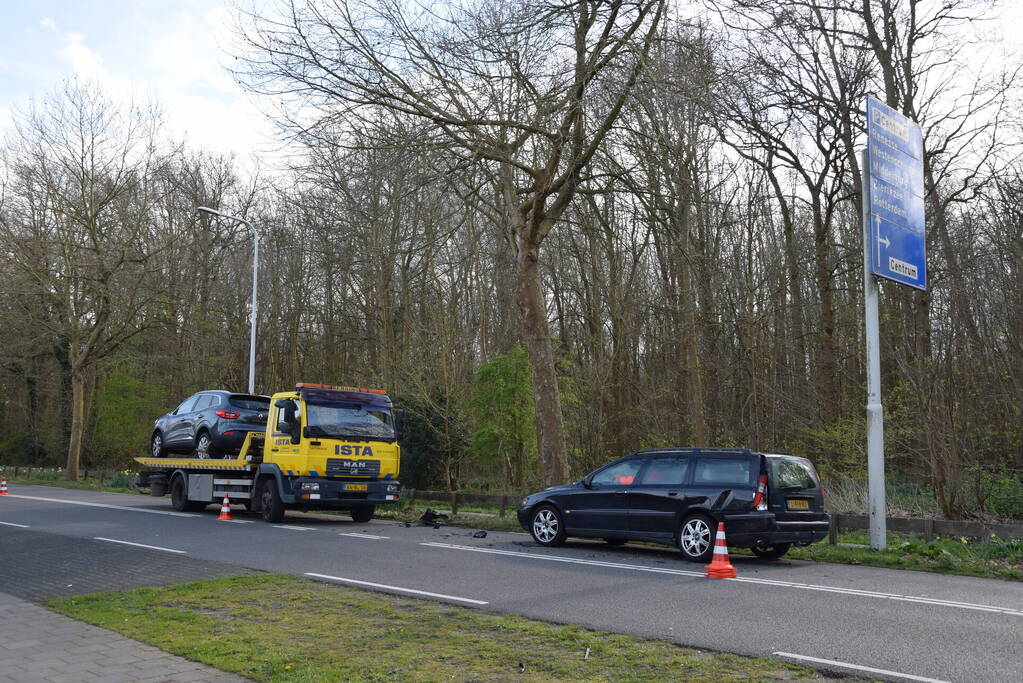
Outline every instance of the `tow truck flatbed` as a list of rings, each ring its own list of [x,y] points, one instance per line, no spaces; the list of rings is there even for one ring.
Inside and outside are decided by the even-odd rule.
[[[252,471],[256,468],[252,463],[235,459],[221,460],[186,458],[163,458],[139,457],[134,460],[144,467],[159,469],[166,469],[170,468],[179,469],[214,470]]]

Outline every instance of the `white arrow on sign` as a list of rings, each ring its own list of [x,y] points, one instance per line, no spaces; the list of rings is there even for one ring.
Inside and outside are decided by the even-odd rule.
[[[884,237],[879,234],[878,237],[878,241],[884,244],[886,248],[890,248],[890,240]]]

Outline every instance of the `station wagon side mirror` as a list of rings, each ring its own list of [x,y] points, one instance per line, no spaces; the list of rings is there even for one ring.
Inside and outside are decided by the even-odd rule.
[[[586,488],[592,488],[593,484],[592,482],[593,478],[593,474],[586,475],[581,481],[582,485]]]

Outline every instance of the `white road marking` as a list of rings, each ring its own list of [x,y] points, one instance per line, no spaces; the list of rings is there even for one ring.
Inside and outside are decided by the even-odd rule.
[[[786,658],[849,669],[903,679],[913,681],[917,681],[925,683],[949,683],[946,681],[881,669],[859,665],[784,652],[772,652],[773,655]]]
[[[29,526],[27,525],[20,524],[0,521],[0,525],[15,527],[20,528],[29,528]]]
[[[254,523],[250,520],[246,520],[232,519],[230,520],[216,520],[219,521],[224,521],[234,523],[240,523],[244,524],[249,523]]]
[[[550,561],[612,568],[655,573],[686,576],[703,577],[703,572],[672,569],[592,560],[588,560],[552,555],[542,555],[486,548],[481,548],[441,543],[425,542],[419,544],[425,546],[511,556]]]
[[[765,579],[739,577],[723,580],[769,586],[845,594],[856,597],[866,597],[947,607],[986,612],[1000,613],[1019,617],[1023,617],[1023,609],[978,604],[865,590]],[[520,557],[537,560],[552,561],[645,572],[687,576],[704,577],[704,572],[660,568],[638,565],[572,558],[554,555],[543,555],[503,550],[430,542],[419,545],[441,548]]]
[[[344,532],[342,533],[338,533],[339,536],[344,536],[356,538],[360,538],[376,540],[389,539],[389,537],[376,535],[365,533]]]
[[[150,549],[179,554],[187,554],[186,551],[179,550],[155,546],[120,540],[101,537],[94,537],[95,540],[99,540],[114,543]]]
[[[432,597],[478,605],[485,605],[489,602],[472,599],[418,590],[351,579],[308,572],[304,574],[307,576],[340,582],[395,591],[417,595]]]
[[[38,501],[58,503],[93,507],[163,515],[185,517],[196,517],[197,515],[171,511],[150,509],[98,503],[32,496],[28,496],[19,494],[9,494],[11,497]]]
[[[296,526],[288,525],[273,525],[272,524],[273,528],[285,529],[306,531],[315,530],[315,529],[307,527]]]

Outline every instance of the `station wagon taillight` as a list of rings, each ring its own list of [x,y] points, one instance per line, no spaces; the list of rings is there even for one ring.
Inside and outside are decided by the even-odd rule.
[[[226,419],[236,419],[240,417],[240,413],[234,411],[224,410],[217,410],[216,413],[219,417]]]
[[[763,474],[760,476],[757,491],[753,503],[754,509],[758,511],[765,511],[768,509],[767,502],[767,475]]]

